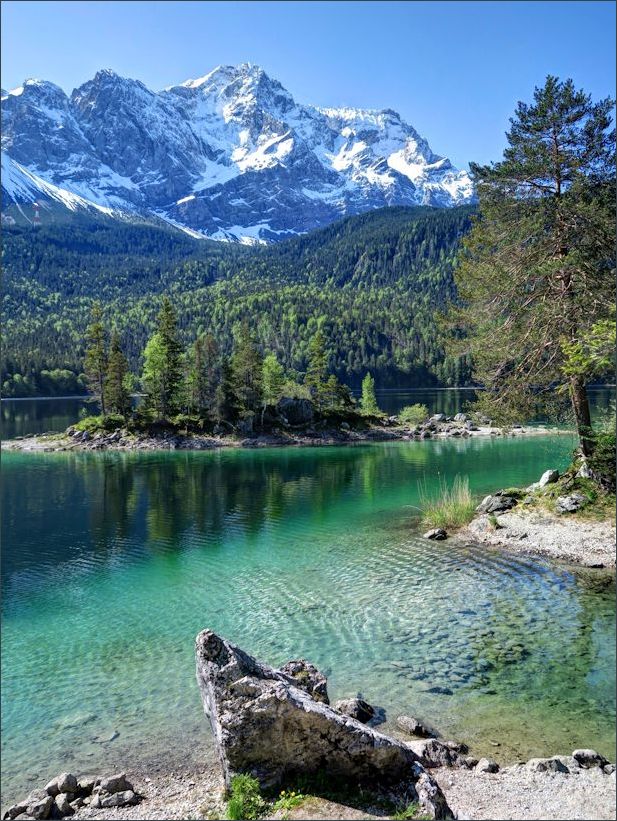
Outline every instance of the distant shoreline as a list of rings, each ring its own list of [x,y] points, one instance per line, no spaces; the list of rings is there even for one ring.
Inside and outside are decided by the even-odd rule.
[[[485,390],[481,387],[459,386],[455,387],[397,387],[375,388],[377,394],[392,393],[453,392],[477,392]],[[37,401],[68,400],[72,399],[79,400],[90,400],[95,401],[91,395],[77,395],[47,396],[11,397],[0,397],[0,402]],[[617,383],[609,384],[596,384],[587,386],[587,390],[595,391],[605,389],[617,388]],[[359,393],[361,388],[351,388],[352,393]],[[144,394],[132,394],[133,397],[140,397]]]

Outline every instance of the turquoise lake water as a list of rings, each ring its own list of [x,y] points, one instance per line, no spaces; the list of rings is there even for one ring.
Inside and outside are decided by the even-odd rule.
[[[2,463],[3,524],[2,759],[3,803],[62,770],[95,771],[107,764],[211,743],[194,676],[193,641],[198,631],[209,626],[275,666],[296,657],[307,657],[328,674],[331,698],[361,694],[387,713],[385,731],[401,712],[419,716],[482,753],[506,760],[571,751],[578,746],[592,746],[611,759],[615,757],[615,587],[607,574],[447,542],[434,544],[420,538],[418,527],[419,483],[436,490],[440,481],[466,475],[478,496],[499,487],[529,484],[548,467],[565,468],[575,442],[570,435],[374,444],[342,447],[202,452],[3,454]]]

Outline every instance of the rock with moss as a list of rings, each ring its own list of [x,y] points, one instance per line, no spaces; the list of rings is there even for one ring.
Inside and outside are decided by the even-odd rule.
[[[329,699],[327,691],[327,678],[312,664],[303,659],[289,661],[281,668],[281,672],[292,677],[297,686],[309,693],[315,701],[318,701],[329,705]]]
[[[329,778],[365,788],[394,787],[404,783],[412,792],[421,779],[422,793],[427,796],[426,811],[438,813],[434,817],[445,817],[449,810],[440,789],[424,769],[417,755],[407,744],[382,734],[322,702],[317,701],[288,674],[260,662],[210,630],[204,630],[196,637],[196,673],[205,712],[210,722],[225,782],[229,788],[235,775],[245,774],[257,779],[262,788],[271,788],[297,778],[315,776],[325,769]]]

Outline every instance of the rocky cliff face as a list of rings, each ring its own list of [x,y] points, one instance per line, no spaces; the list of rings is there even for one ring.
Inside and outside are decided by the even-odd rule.
[[[2,94],[2,150],[10,157],[12,173],[3,187],[3,203],[28,202],[23,193],[35,178],[99,207],[157,216],[204,235],[220,239],[273,240],[319,227],[340,217],[387,205],[428,205],[447,207],[472,201],[474,194],[468,173],[453,168],[449,160],[434,154],[425,140],[393,110],[371,111],[352,109],[321,109],[297,104],[289,92],[256,65],[220,66],[208,75],[155,93],[140,82],[103,70],[69,96],[49,81],[27,80],[21,87]],[[22,171],[30,177],[28,186],[14,182]]]

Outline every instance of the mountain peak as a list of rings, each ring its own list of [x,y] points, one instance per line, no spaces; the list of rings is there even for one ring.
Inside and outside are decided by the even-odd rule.
[[[319,227],[342,216],[388,205],[429,205],[446,207],[472,201],[474,194],[468,173],[454,169],[448,160],[433,153],[427,141],[393,109],[321,108],[298,104],[278,80],[271,78],[261,66],[246,62],[235,65],[219,65],[207,74],[155,93],[138,80],[121,77],[111,69],[102,69],[69,97],[54,84],[34,79],[3,96],[3,146],[14,161],[43,180],[95,203],[153,213],[191,230],[221,239],[273,240]]]

